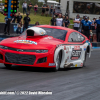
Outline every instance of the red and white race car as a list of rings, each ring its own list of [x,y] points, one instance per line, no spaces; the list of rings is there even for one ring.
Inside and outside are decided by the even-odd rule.
[[[9,67],[10,69],[11,65],[27,66],[34,67],[38,67],[53,68],[56,72],[59,68],[82,67],[83,67],[85,63],[86,59],[86,55],[88,54],[90,58],[91,53],[91,49],[92,47],[87,37],[75,30],[63,27],[55,26],[44,25],[40,25],[38,26],[29,28],[19,36],[17,37],[9,38],[5,39],[0,42],[0,63],[4,63],[4,64],[8,69]]]

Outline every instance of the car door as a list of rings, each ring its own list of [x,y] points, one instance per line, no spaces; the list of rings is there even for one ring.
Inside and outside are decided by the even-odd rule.
[[[68,44],[70,47],[69,60],[69,62],[73,62],[78,60],[82,60],[83,61],[84,60],[85,50],[86,47],[85,46],[82,42],[85,40],[85,37],[79,33],[77,32],[71,32],[68,37]]]

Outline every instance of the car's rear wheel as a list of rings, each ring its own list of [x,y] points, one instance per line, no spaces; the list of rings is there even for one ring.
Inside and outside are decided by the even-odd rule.
[[[55,66],[54,71],[58,71],[60,67],[62,56],[62,52],[60,51],[57,56],[56,59],[56,63],[55,61],[56,64],[56,68]]]
[[[13,65],[9,64],[4,64],[7,69],[11,69],[11,66]]]

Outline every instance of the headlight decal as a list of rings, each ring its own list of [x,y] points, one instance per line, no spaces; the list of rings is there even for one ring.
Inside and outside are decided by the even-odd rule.
[[[48,52],[48,50],[34,50],[38,53],[44,53]]]
[[[0,45],[0,48],[3,49],[8,49],[8,47]]]

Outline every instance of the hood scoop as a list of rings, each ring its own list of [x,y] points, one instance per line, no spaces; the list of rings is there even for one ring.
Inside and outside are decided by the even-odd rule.
[[[28,28],[26,31],[27,35],[27,37],[34,36],[39,36],[47,34],[45,33],[47,32],[43,29],[38,27],[30,27],[32,28]]]

